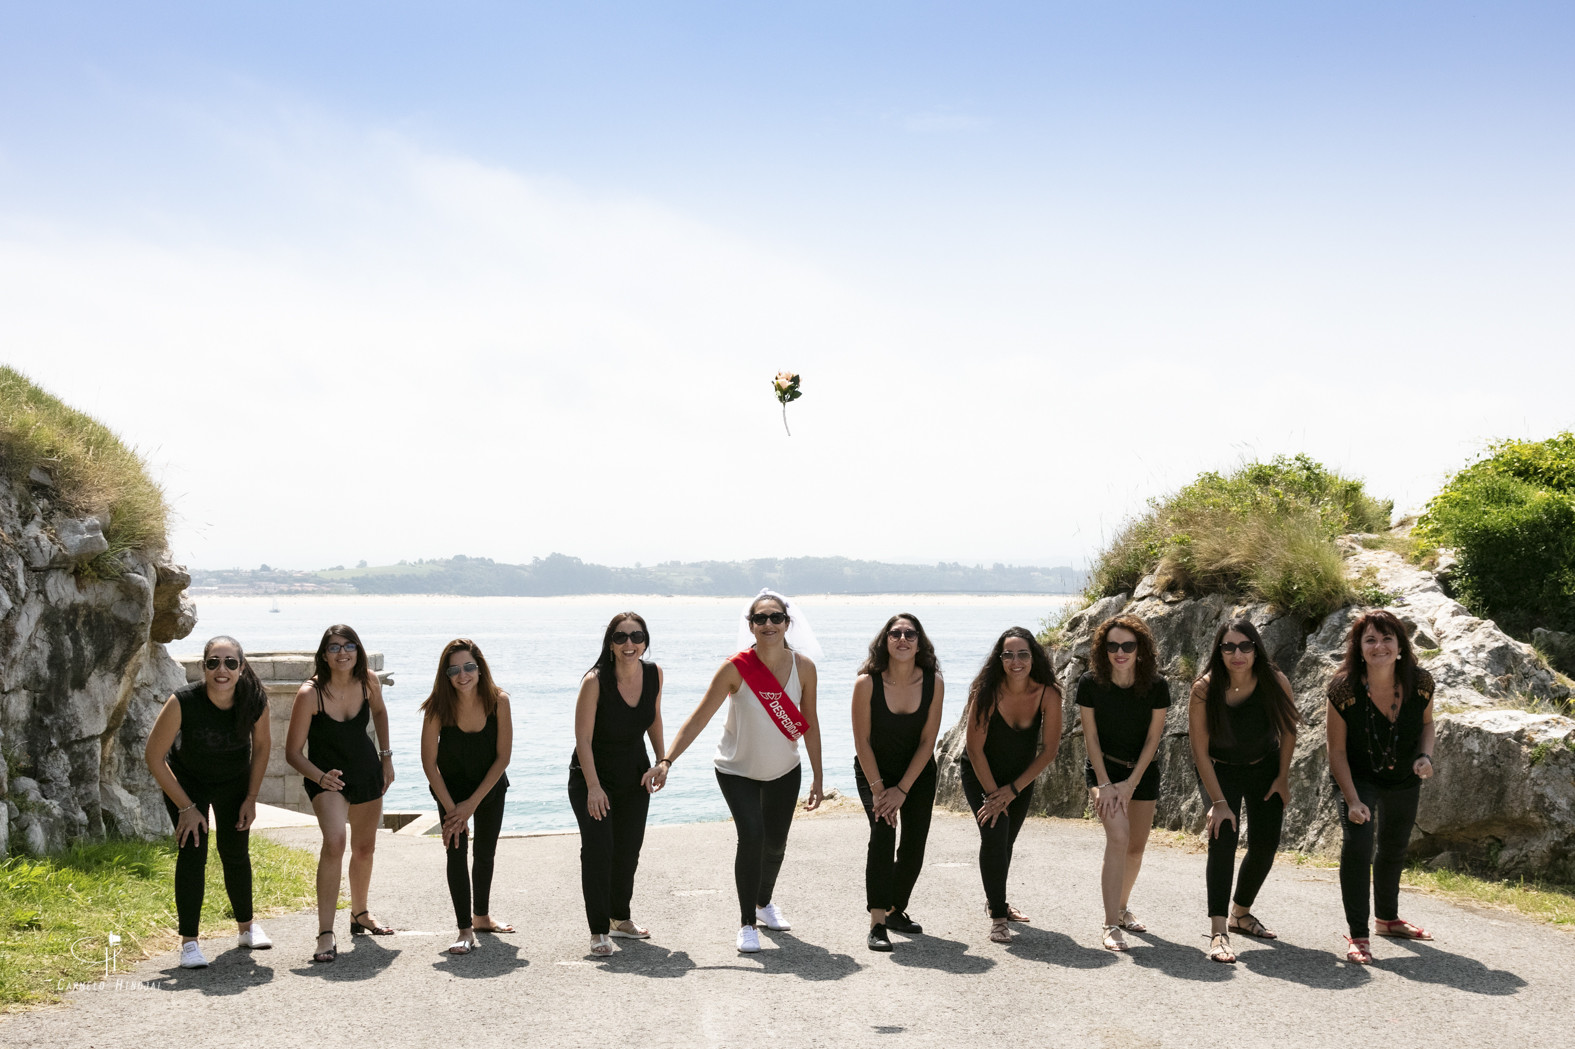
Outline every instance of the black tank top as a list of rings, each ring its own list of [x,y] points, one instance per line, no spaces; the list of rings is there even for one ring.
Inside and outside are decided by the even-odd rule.
[[[615,675],[597,675],[599,691],[591,746],[598,779],[604,789],[639,788],[641,776],[651,766],[645,744],[645,735],[655,718],[659,681],[657,665],[644,662],[641,695],[632,708],[620,694]],[[570,770],[581,769],[577,746],[571,753]]]
[[[1015,729],[1005,721],[997,704],[988,724],[983,751],[992,776],[998,787],[1017,778],[1032,764],[1038,753],[1042,740],[1043,708],[1043,690],[1041,690],[1040,704],[1033,721],[1027,728]],[[969,761],[965,748],[958,761]]]
[[[918,708],[913,713],[899,714],[891,711],[886,701],[882,677],[879,673],[871,675],[872,685],[869,740],[882,781],[888,785],[895,785],[906,772],[917,751],[935,691],[935,674],[925,669],[922,673],[921,698]]]
[[[312,715],[308,730],[306,755],[312,763],[322,770],[339,769],[344,784],[343,795],[353,805],[373,800],[383,794],[384,786],[382,766],[367,730],[370,720],[369,688],[362,683],[363,700],[357,713],[346,721],[338,721],[326,713],[322,688],[313,683],[319,710]],[[304,784],[308,797],[314,797],[323,790],[318,783],[306,778]]]
[[[470,798],[480,786],[497,756],[498,728],[496,711],[488,716],[483,728],[475,732],[462,731],[457,725],[445,725],[440,728],[436,764],[445,785],[456,804]],[[508,788],[509,782],[505,772],[489,794]]]
[[[239,711],[233,706],[229,709],[220,709],[209,699],[204,682],[198,681],[173,692],[181,710],[181,726],[167,760],[178,780],[218,783],[246,775],[250,772],[252,724],[242,725]],[[265,704],[259,714],[267,709]]]
[[[1270,716],[1264,680],[1260,677],[1253,693],[1238,705],[1224,704],[1223,732],[1210,738],[1209,755],[1211,759],[1231,764],[1252,764],[1277,751],[1279,744],[1278,733]]]

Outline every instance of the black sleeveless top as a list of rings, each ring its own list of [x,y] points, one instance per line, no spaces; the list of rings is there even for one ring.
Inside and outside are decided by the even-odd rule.
[[[988,723],[983,751],[992,776],[998,787],[1016,779],[1033,763],[1042,745],[1043,705],[1043,689],[1039,707],[1031,724],[1023,729],[1015,729],[1005,721],[997,704]],[[965,748],[958,758],[959,763],[971,763]]]
[[[199,681],[176,690],[174,694],[181,710],[181,727],[168,757],[168,763],[179,781],[217,783],[248,775],[251,764],[251,735],[255,723],[242,725],[239,710],[233,706],[227,710],[218,708],[208,697],[205,682]],[[265,703],[258,714],[259,719],[268,710]]]
[[[642,775],[651,765],[645,745],[645,734],[655,720],[657,698],[660,686],[657,665],[644,662],[641,694],[632,708],[619,692],[615,674],[606,677],[597,674],[599,692],[591,745],[598,779],[604,790],[639,788]],[[581,769],[577,746],[571,753],[570,770]]]
[[[455,725],[440,726],[436,762],[438,771],[454,802],[458,804],[470,798],[479,788],[497,757],[498,729],[497,711],[487,716],[483,729],[468,733]],[[509,782],[505,771],[488,795],[507,789]]]
[[[1209,743],[1209,756],[1213,760],[1229,764],[1253,764],[1273,754],[1278,750],[1280,742],[1278,731],[1270,714],[1264,677],[1260,676],[1253,692],[1237,706],[1225,702],[1222,730],[1217,736],[1211,735]]]
[[[312,763],[325,772],[334,769],[340,770],[343,787],[341,792],[349,804],[361,804],[381,798],[385,788],[382,766],[367,730],[370,720],[369,688],[362,684],[363,701],[356,715],[344,721],[338,721],[325,712],[322,688],[314,683],[313,688],[317,695],[318,711],[313,714],[308,730],[306,755]],[[312,779],[302,779],[309,800],[325,790]]]
[[[1405,788],[1421,783],[1411,767],[1419,755],[1424,715],[1434,693],[1435,683],[1428,670],[1417,668],[1414,692],[1403,697],[1397,721],[1393,723],[1371,702],[1364,678],[1332,680],[1327,690],[1327,699],[1346,724],[1346,754],[1353,779],[1389,788]]]
[[[881,779],[886,785],[896,785],[906,772],[917,751],[935,693],[935,675],[933,671],[922,670],[921,701],[913,713],[899,714],[892,711],[886,701],[882,677],[879,673],[870,675],[872,683],[869,741]],[[930,764],[935,763],[932,754]]]

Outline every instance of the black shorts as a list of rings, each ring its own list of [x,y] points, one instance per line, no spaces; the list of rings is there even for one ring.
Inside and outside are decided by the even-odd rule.
[[[1158,801],[1161,778],[1160,768],[1157,760],[1152,760],[1134,791],[1131,801]],[[1124,782],[1129,778],[1135,766],[1123,763],[1107,756],[1104,762],[1111,783]],[[1098,784],[1092,764],[1085,759],[1085,782],[1089,788],[1095,788]]]

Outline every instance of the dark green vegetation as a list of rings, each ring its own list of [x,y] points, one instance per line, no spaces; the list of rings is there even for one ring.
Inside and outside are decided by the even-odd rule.
[[[116,578],[122,571],[117,555],[125,550],[152,551],[165,545],[167,511],[161,489],[148,475],[140,457],[104,425],[59,401],[10,367],[0,366],[0,470],[19,492],[32,492],[37,499],[50,501],[69,515],[107,518],[104,534],[110,549],[77,566],[78,574],[95,578]]]
[[[1246,593],[1308,620],[1316,620],[1355,598],[1332,539],[1347,532],[1378,532],[1389,528],[1392,505],[1366,495],[1361,481],[1344,478],[1303,455],[1247,464],[1230,474],[1206,473],[1170,497],[1151,500],[1147,512],[1127,525],[1095,563],[1087,593],[1091,599],[1132,590],[1145,575],[1156,571],[1160,588],[1199,594],[1213,592]]]
[[[1416,529],[1420,540],[1456,549],[1459,561],[1451,583],[1455,595],[1476,615],[1494,619],[1502,628],[1524,639],[1537,625],[1564,631],[1575,630],[1575,434],[1567,432],[1541,442],[1509,440],[1491,446],[1486,456],[1457,473],[1430,502]]]
[[[830,557],[808,557],[730,562],[668,562],[654,566],[608,567],[557,553],[525,564],[508,564],[464,556],[388,566],[330,569],[312,573],[271,569],[192,572],[194,586],[244,587],[254,592],[320,586],[358,593],[387,594],[440,594],[478,596],[549,596],[583,594],[647,594],[713,596],[748,596],[767,586],[789,593],[1074,593],[1084,585],[1084,574],[1071,568],[1042,568],[996,564],[990,567],[943,563],[935,565],[904,565]]]
[[[118,972],[125,973],[135,961],[176,944],[173,886],[175,848],[172,839],[155,842],[117,840],[79,844],[61,855],[44,858],[15,856],[0,862],[0,1008],[51,1000],[72,983],[104,979],[108,933],[121,936]],[[254,873],[254,899],[258,916],[307,905],[314,899],[315,855],[253,835],[251,842]],[[210,849],[202,926],[203,934],[234,934],[236,929],[223,887],[218,858]]]

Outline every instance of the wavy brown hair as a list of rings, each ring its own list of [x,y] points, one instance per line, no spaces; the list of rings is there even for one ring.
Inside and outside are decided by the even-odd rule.
[[[1134,687],[1143,688],[1151,685],[1159,678],[1156,645],[1152,633],[1143,620],[1135,615],[1124,613],[1107,619],[1096,628],[1090,643],[1090,667],[1100,685],[1110,685],[1112,680],[1112,667],[1105,646],[1110,631],[1115,628],[1126,629],[1134,634],[1138,644],[1134,674]]]
[[[1053,666],[1047,652],[1030,630],[1019,626],[1008,628],[999,638],[986,661],[970,685],[967,703],[978,726],[987,726],[996,706],[998,693],[1006,678],[1002,660],[1005,642],[1013,637],[1026,640],[1031,655],[1030,680],[1059,690],[1055,681]]]
[[[494,715],[502,693],[495,683],[482,651],[471,639],[457,638],[446,644],[440,656],[432,691],[419,707],[426,718],[435,718],[440,726],[455,726],[457,718],[458,694],[446,673],[450,656],[457,651],[467,651],[478,666],[477,693],[487,717]]]
[[[898,613],[890,618],[880,630],[870,644],[867,657],[858,669],[856,675],[883,674],[891,662],[887,634],[901,619],[911,623],[918,636],[915,664],[922,670],[938,675],[940,669],[935,649],[918,618],[910,613]]]
[[[1393,613],[1383,609],[1368,612],[1357,618],[1351,627],[1347,637],[1346,650],[1340,667],[1332,679],[1331,684],[1345,681],[1362,683],[1365,690],[1367,668],[1362,655],[1362,636],[1370,626],[1382,635],[1396,638],[1399,652],[1395,674],[1402,691],[1402,698],[1408,698],[1414,694],[1418,665],[1404,625]]]
[[[640,654],[643,662],[649,654],[651,642],[650,630],[644,618],[636,612],[629,611],[617,614],[609,622],[604,632],[600,655],[590,671],[597,674],[599,681],[614,681],[615,667],[615,659],[612,652],[613,636],[618,625],[627,620],[637,621],[640,630],[646,634],[645,651]]]
[[[1205,700],[1206,724],[1211,739],[1230,740],[1230,730],[1225,715],[1225,695],[1230,677],[1220,646],[1229,632],[1239,633],[1252,643],[1254,656],[1253,670],[1265,698],[1270,719],[1279,735],[1294,734],[1301,720],[1299,712],[1279,681],[1280,670],[1267,650],[1255,625],[1248,618],[1240,617],[1226,622],[1217,630],[1205,669],[1198,679],[1208,678]]]

